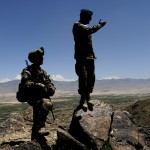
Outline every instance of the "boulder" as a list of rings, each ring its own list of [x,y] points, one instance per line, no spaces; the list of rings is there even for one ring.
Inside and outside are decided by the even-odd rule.
[[[0,143],[12,141],[19,141],[23,139],[30,139],[30,127],[28,126],[23,118],[23,115],[18,113],[11,113],[6,121],[1,124],[0,125]]]
[[[53,147],[53,150],[84,150],[85,148],[85,146],[77,140],[64,129],[65,128],[59,127],[57,131],[57,135],[58,137],[56,145]]]
[[[149,150],[150,148],[146,141],[146,137],[145,136],[134,123],[133,121],[133,117],[130,113],[126,111],[120,110],[113,111],[111,107],[107,104],[102,101],[98,101],[96,99],[94,103],[95,103],[93,111],[89,111],[85,112],[82,110],[73,113],[72,120],[68,129],[69,130],[63,129],[59,129],[57,133],[59,148],[63,150],[64,149],[72,149],[72,146],[76,147],[80,145],[80,146],[79,150],[83,148],[87,150],[99,150],[103,149],[116,150]],[[72,144],[68,144],[70,143],[70,140]],[[63,145],[63,147],[60,146]]]
[[[147,100],[138,101],[135,103],[127,107],[126,110],[132,114],[134,119],[134,121],[137,125],[146,127],[150,127],[150,118],[149,120],[150,114],[150,101],[149,99],[145,99]]]
[[[128,150],[144,149],[144,148],[146,144],[145,142],[146,140],[144,136],[141,132],[138,131],[138,127],[132,122],[132,120],[128,117],[131,116],[128,112],[125,112],[117,110],[117,111],[114,112],[113,116],[113,120],[111,126],[110,138],[109,141],[112,148],[113,149],[119,149],[123,150],[130,149]]]
[[[75,138],[83,143],[90,149],[90,148],[99,149],[103,147],[108,140],[110,127],[111,124],[112,110],[110,106],[101,101],[95,101],[94,110],[85,112],[81,110],[80,110],[73,115],[72,121],[70,125],[69,131],[71,135],[75,137]]]

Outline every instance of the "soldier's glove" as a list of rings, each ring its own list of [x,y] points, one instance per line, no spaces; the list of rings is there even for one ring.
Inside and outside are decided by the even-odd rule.
[[[35,83],[35,86],[39,87],[37,86],[42,87],[43,87],[44,89],[45,85],[41,83]]]
[[[47,92],[47,89],[45,85],[41,83],[35,83],[35,89],[37,93],[38,94],[42,96],[45,96]]]

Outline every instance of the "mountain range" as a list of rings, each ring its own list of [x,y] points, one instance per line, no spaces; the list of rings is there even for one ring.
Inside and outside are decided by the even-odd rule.
[[[93,94],[99,95],[102,94],[124,94],[150,94],[150,79],[133,79],[127,78],[125,79],[110,79],[96,80],[94,89]],[[77,95],[78,83],[78,81],[54,81],[52,80],[56,88],[56,90],[55,97],[68,96]],[[20,80],[14,80],[3,83],[0,83],[0,98],[5,97],[14,97],[16,92],[17,92],[19,83],[20,83]]]

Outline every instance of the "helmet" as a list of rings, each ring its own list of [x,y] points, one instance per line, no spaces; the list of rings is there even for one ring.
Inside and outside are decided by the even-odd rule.
[[[34,63],[36,58],[39,56],[43,56],[44,54],[44,48],[42,46],[41,48],[36,50],[32,50],[28,55],[28,58],[31,63]]]
[[[50,99],[43,98],[42,100],[43,102],[43,106],[46,110],[51,111],[53,106],[53,105]]]

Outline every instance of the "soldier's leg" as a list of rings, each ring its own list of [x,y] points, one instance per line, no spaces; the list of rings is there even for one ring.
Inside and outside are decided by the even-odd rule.
[[[39,113],[39,127],[41,128],[45,127],[45,122],[46,124],[47,117],[49,113],[49,111],[44,108],[43,107],[42,105]]]
[[[85,111],[87,111],[87,105],[85,103],[85,99],[86,101],[85,97],[87,84],[87,73],[85,65],[85,61],[77,61],[75,67],[76,73],[78,76],[78,82],[79,86],[78,93],[81,95],[79,105],[77,108],[77,109],[81,109],[81,108]]]
[[[49,111],[45,110],[44,111],[45,108],[42,109],[44,110],[40,111],[39,120],[39,134],[38,132],[39,136],[39,137],[44,136],[46,136],[50,134],[50,132],[45,130],[44,128],[45,126],[46,121]]]
[[[33,125],[32,129],[31,140],[37,139],[40,135],[47,135],[50,133],[46,132],[41,133],[40,130],[41,128],[45,127],[45,124],[49,111],[47,111],[47,110],[43,108],[42,103],[38,102],[40,103],[38,103],[34,106],[33,107]]]
[[[93,103],[90,96],[90,93],[92,93],[94,88],[95,80],[95,66],[93,58],[92,60],[88,60],[87,63],[87,84],[86,99],[89,110],[91,110],[92,112],[94,104]]]
[[[31,140],[33,140],[37,138],[39,131],[40,128],[38,126],[39,122],[38,124],[39,109],[37,106],[33,106],[33,123],[31,136]]]

